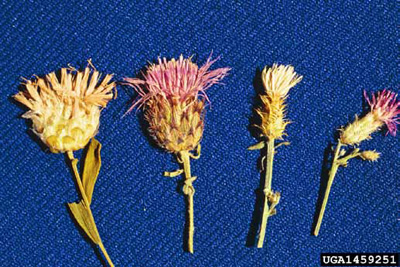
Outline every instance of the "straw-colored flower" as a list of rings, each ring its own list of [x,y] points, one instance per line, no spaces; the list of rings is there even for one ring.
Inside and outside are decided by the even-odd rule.
[[[221,68],[213,70],[208,70],[215,61],[209,58],[205,64],[200,68],[189,58],[185,60],[182,55],[177,59],[158,59],[158,64],[153,64],[148,67],[143,79],[133,78],[126,78],[125,81],[136,90],[139,95],[137,99],[129,111],[136,107],[142,107],[145,111],[145,117],[149,124],[149,131],[160,147],[165,148],[168,152],[176,154],[178,161],[183,164],[183,168],[174,172],[165,172],[166,176],[173,177],[184,173],[185,177],[185,182],[183,188],[183,193],[188,197],[188,251],[193,253],[193,238],[194,230],[193,207],[193,196],[195,191],[192,182],[197,178],[191,176],[190,165],[190,158],[197,159],[200,155],[200,142],[203,134],[204,124],[204,112],[205,102],[208,98],[205,92],[210,86],[217,83],[228,74],[229,68]],[[197,149],[197,155],[193,155],[190,151]]]
[[[262,79],[266,94],[260,95],[263,104],[260,108],[256,109],[261,118],[261,125],[256,126],[261,129],[261,134],[269,139],[282,139],[286,127],[289,122],[285,117],[286,113],[286,106],[285,102],[289,90],[302,80],[302,76],[297,75],[292,66],[279,65],[275,64],[270,68],[265,67],[262,73]]]
[[[256,111],[259,115],[261,119],[260,125],[255,125],[261,130],[261,142],[248,148],[250,150],[261,149],[265,147],[267,148],[266,154],[265,179],[263,193],[264,191],[264,204],[259,236],[257,247],[262,249],[264,242],[268,218],[276,213],[276,206],[279,202],[281,193],[272,191],[272,171],[275,148],[281,145],[287,145],[288,141],[275,145],[276,140],[282,140],[285,134],[285,130],[290,121],[285,118],[286,114],[286,99],[290,89],[302,80],[302,76],[300,76],[295,72],[293,66],[289,66],[273,64],[273,67],[265,67],[261,75],[265,91],[260,95],[261,103],[260,107],[256,108]],[[261,160],[264,163],[265,156]]]
[[[379,130],[382,126],[386,125],[389,133],[396,136],[396,127],[399,121],[396,117],[400,112],[400,102],[396,101],[397,95],[389,90],[383,90],[382,92],[378,92],[376,97],[374,94],[370,100],[365,91],[364,93],[365,97],[371,109],[369,113],[360,119],[361,118],[356,117],[355,121],[347,126],[347,127],[341,130],[340,140],[342,144],[350,145],[354,145],[358,144],[362,141],[367,140],[371,138],[371,134]]]
[[[20,92],[14,96],[16,100],[28,107],[29,111],[22,116],[33,121],[33,130],[48,147],[54,153],[79,150],[83,148],[91,138],[95,136],[98,130],[101,107],[105,107],[113,95],[114,82],[110,82],[112,75],[107,74],[100,83],[100,73],[87,66],[83,72],[65,68],[61,69],[61,79],[59,80],[55,72],[50,73],[43,78],[38,78],[34,81],[25,81],[26,91]]]
[[[294,71],[294,67],[289,65],[283,65],[273,64],[273,67],[264,67],[262,74],[262,79],[265,91],[271,98],[277,97],[281,98],[285,98],[288,94],[289,90],[302,80],[302,76],[300,76]]]
[[[54,71],[43,78],[38,77],[33,81],[26,80],[24,84],[27,89],[18,93],[14,96],[17,101],[25,105],[30,110],[22,116],[32,120],[34,133],[46,144],[53,153],[65,152],[69,160],[81,199],[77,202],[67,203],[72,215],[80,227],[92,242],[99,247],[110,267],[114,265],[101,239],[90,207],[93,195],[94,188],[101,166],[101,144],[94,137],[98,131],[101,108],[106,106],[109,100],[113,98],[113,91],[116,82],[111,82],[113,75],[106,75],[100,82],[100,74],[94,67],[89,59],[89,65],[82,72],[71,67],[61,69],[59,80]],[[78,168],[78,160],[74,155],[74,151],[84,148],[90,141],[81,164],[83,170],[80,174]]]

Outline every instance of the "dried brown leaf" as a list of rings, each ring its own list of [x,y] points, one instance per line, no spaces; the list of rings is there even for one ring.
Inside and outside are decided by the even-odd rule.
[[[93,218],[91,215],[89,208],[81,201],[82,202],[74,203],[68,203],[68,205],[74,217],[80,226],[85,232],[88,236],[95,244],[99,244],[101,242],[99,234]]]

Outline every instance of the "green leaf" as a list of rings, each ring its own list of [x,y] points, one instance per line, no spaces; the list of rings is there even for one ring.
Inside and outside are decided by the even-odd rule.
[[[94,138],[93,138],[89,145],[84,162],[83,172],[82,177],[82,181],[85,192],[90,205],[91,202],[95,184],[100,170],[101,164],[101,157],[100,153],[101,149],[101,143]]]
[[[80,226],[85,232],[88,236],[95,244],[99,244],[101,241],[98,231],[93,218],[88,207],[81,201],[82,202],[76,203],[68,203],[68,205],[74,217]]]

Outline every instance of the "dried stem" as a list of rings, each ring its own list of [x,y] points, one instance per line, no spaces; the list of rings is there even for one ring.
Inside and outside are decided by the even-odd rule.
[[[77,168],[78,159],[74,158],[73,152],[72,151],[68,151],[67,154],[68,157],[71,162],[71,164],[74,174],[75,178],[77,182],[80,193],[85,204],[88,208],[90,206],[90,202],[89,202],[87,197],[81,180],[80,175]]]
[[[275,140],[273,139],[269,139],[267,145],[267,162],[265,175],[264,194],[264,202],[262,218],[261,226],[258,243],[257,246],[258,248],[262,248],[264,242],[268,217],[270,216],[269,197],[272,192],[271,190],[272,178],[273,163],[275,151],[275,143],[274,145]]]
[[[94,217],[90,208],[90,203],[86,195],[82,182],[77,166],[78,161],[74,156],[72,151],[68,151],[67,154],[68,157],[71,162],[71,164],[74,174],[75,178],[77,182],[79,191],[82,197],[84,203],[89,215],[90,215],[90,219],[94,222]],[[100,241],[98,244],[109,265],[112,267],[114,267],[114,265],[105,248],[100,238],[99,237]],[[95,223],[94,224],[94,227],[96,232],[98,233],[97,227]]]
[[[188,251],[193,254],[193,246],[194,224],[194,219],[193,196],[195,192],[192,182],[197,178],[191,176],[190,161],[190,153],[187,151],[183,151],[179,153],[180,160],[182,161],[184,169],[185,180],[183,190],[184,194],[187,195],[188,211],[189,222],[188,223]]]
[[[316,227],[315,226],[314,235],[318,236],[324,214],[329,196],[332,184],[335,177],[337,171],[340,165],[338,161],[339,160],[339,156],[340,150],[342,145],[339,138],[338,143],[335,151],[334,158],[332,164],[331,171],[330,169],[329,176],[327,186],[319,215]]]

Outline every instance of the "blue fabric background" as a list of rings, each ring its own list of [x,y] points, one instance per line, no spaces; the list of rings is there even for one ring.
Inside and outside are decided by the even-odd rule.
[[[212,103],[207,113],[202,156],[192,164],[193,172],[198,178],[195,183],[195,255],[186,254],[182,249],[185,218],[184,197],[177,191],[179,179],[164,178],[161,172],[178,168],[173,156],[151,146],[140,125],[140,113],[122,117],[134,96],[131,89],[119,86],[119,96],[102,113],[100,132],[97,137],[103,144],[103,165],[95,190],[92,208],[101,236],[116,266],[317,266],[321,252],[399,252],[400,138],[378,134],[361,146],[382,151],[382,157],[376,164],[353,159],[347,169],[340,169],[336,177],[319,237],[311,237],[311,227],[319,193],[325,155],[337,129],[363,110],[362,92],[391,88],[399,92],[399,10],[396,1],[144,1],[27,1],[3,1],[0,10],[0,86],[3,93],[0,108],[1,133],[0,146],[0,266],[100,266],[99,261],[89,243],[84,240],[69,216],[65,203],[77,200],[77,193],[63,154],[48,154],[28,135],[27,124],[19,117],[24,111],[9,98],[19,90],[20,77],[45,74],[71,64],[84,67],[89,57],[102,73],[116,73],[116,79],[135,76],[146,64],[160,56],[173,57],[194,55],[198,63],[204,63],[211,51],[223,57],[213,67],[232,66],[231,74],[224,79],[224,85],[213,86],[208,92]],[[260,154],[245,149],[256,142],[248,129],[255,94],[254,81],[257,69],[275,62],[293,65],[298,73],[304,76],[303,81],[291,91],[288,101],[288,117],[294,122],[286,128],[291,146],[280,148],[276,156],[272,188],[283,193],[277,216],[269,219],[265,249],[248,248],[248,240],[260,176],[257,165]]]

